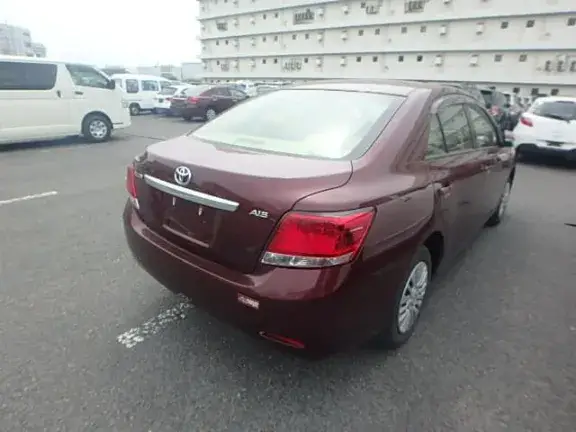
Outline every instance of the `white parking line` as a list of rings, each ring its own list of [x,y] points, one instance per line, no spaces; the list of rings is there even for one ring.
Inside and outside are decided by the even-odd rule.
[[[0,200],[0,206],[14,203],[18,202],[31,200],[41,198],[57,195],[59,193],[56,191],[50,191],[48,192],[47,192],[31,195],[4,200]]]
[[[162,312],[158,315],[148,320],[141,325],[133,328],[122,334],[117,337],[117,341],[127,348],[131,348],[144,341],[148,338],[158,333],[172,323],[185,319],[187,315],[187,310],[193,307],[191,303],[184,301],[177,304],[171,308]]]

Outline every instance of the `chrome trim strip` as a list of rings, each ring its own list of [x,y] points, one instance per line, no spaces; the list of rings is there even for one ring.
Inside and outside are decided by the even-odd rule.
[[[146,174],[144,176],[145,182],[150,186],[168,194],[172,195],[187,201],[225,211],[232,212],[236,211],[239,206],[239,203],[214,196],[173,184]]]

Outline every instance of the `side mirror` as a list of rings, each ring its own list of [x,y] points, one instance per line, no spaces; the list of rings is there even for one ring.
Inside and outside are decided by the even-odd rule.
[[[116,88],[116,82],[113,80],[109,80],[107,86],[108,89],[113,90]]]

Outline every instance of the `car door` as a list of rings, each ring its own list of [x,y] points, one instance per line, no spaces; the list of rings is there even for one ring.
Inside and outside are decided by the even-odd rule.
[[[228,87],[215,87],[214,91],[217,98],[217,106],[218,114],[232,107],[236,103]]]
[[[431,175],[437,191],[438,203],[444,225],[446,229],[448,246],[453,251],[460,251],[470,242],[484,222],[482,221],[484,174],[480,153],[476,148],[466,113],[464,103],[448,99],[436,109],[431,120],[431,129],[428,146],[429,150],[426,157],[429,165]]]
[[[474,104],[467,104],[466,109],[473,135],[485,175],[485,186],[483,189],[484,196],[482,206],[482,211],[486,220],[489,216],[497,207],[506,182],[508,178],[511,166],[513,163],[509,149],[502,146],[502,137],[497,127],[494,122],[482,108]]]

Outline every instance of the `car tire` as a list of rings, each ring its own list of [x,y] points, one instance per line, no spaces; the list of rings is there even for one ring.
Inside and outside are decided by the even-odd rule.
[[[138,103],[131,103],[129,107],[130,115],[132,116],[136,116],[140,114],[141,113],[141,109]]]
[[[87,141],[95,143],[108,141],[112,132],[112,126],[108,118],[101,114],[91,114],[86,116],[82,124],[82,134]]]
[[[208,121],[213,120],[217,115],[216,111],[214,109],[210,108],[209,107],[206,111],[205,116],[205,120]]]
[[[502,221],[505,215],[509,200],[512,186],[512,182],[509,178],[505,185],[504,190],[501,196],[497,207],[486,223],[485,225],[488,227],[493,227],[499,225]]]
[[[372,339],[370,345],[383,349],[397,349],[406,343],[413,334],[420,316],[423,308],[426,303],[427,295],[430,289],[432,277],[432,262],[429,250],[425,246],[420,246],[417,251],[410,265],[406,276],[403,282],[398,288],[395,297],[395,301],[391,314],[386,314],[389,318],[384,329],[376,337]]]
[[[181,117],[186,121],[188,121],[188,122],[192,120],[192,117],[188,115],[185,115]]]

